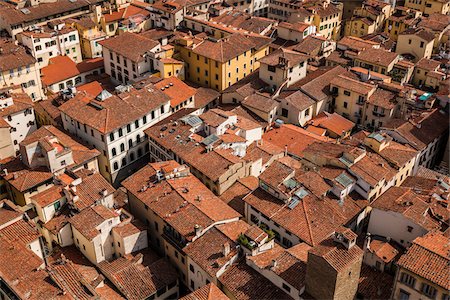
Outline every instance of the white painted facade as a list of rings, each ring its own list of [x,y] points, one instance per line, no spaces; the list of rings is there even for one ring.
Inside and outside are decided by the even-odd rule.
[[[75,63],[81,62],[83,60],[81,51],[79,35],[76,29],[69,30],[64,28],[64,24],[58,24],[54,31],[44,33],[44,29],[38,29],[34,32],[28,32],[19,34],[19,39],[22,44],[29,49],[30,53],[36,58],[39,69],[40,68],[47,66],[50,58],[61,55],[70,57]]]
[[[390,238],[405,247],[409,247],[414,239],[417,237],[424,235],[429,231],[412,220],[407,218],[403,214],[392,211],[386,211],[375,208],[373,208],[371,212],[367,231],[372,235],[377,235]]]

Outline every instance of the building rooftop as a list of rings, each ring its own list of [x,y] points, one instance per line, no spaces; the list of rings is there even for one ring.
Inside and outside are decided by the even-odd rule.
[[[303,150],[309,145],[317,141],[327,141],[330,139],[325,137],[317,135],[294,125],[289,124],[285,124],[278,128],[275,128],[266,132],[263,136],[263,140],[275,145],[283,149],[283,148],[287,147],[287,152],[299,158],[303,157]]]
[[[98,205],[93,207],[88,207],[83,210],[79,213],[70,218],[70,222],[75,229],[80,232],[83,236],[89,240],[91,240],[101,233],[96,227],[98,226],[107,220],[118,217],[117,213],[107,208],[102,205]]]
[[[155,83],[155,88],[159,89],[170,98],[170,104],[172,108],[174,108],[181,104],[185,101],[190,101],[188,100],[196,94],[196,89],[189,86],[181,80],[174,76],[167,78]]]
[[[308,122],[309,125],[325,129],[330,132],[339,136],[343,134],[342,133],[351,131],[356,124],[336,113],[331,114],[326,112],[322,112],[324,113],[319,114]]]
[[[151,39],[139,34],[128,32],[119,35],[102,41],[100,43],[103,47],[124,57],[136,63],[143,61],[146,53],[150,52],[158,46],[160,45],[159,42]],[[123,45],[127,45],[127,47],[123,47]]]
[[[415,67],[429,71],[434,71],[440,66],[441,62],[437,61],[432,59],[422,58],[415,64]]]
[[[9,26],[32,22],[31,23],[44,19],[55,17],[60,14],[68,14],[71,12],[84,8],[86,8],[101,1],[97,0],[92,1],[84,0],[79,0],[75,1],[65,0],[58,0],[51,3],[40,3],[39,5],[26,7],[27,11],[23,12],[10,3],[4,2],[0,3],[0,15]]]
[[[261,188],[259,188],[243,199],[246,203],[259,211],[270,219],[295,235],[301,240],[312,246],[316,245],[329,236],[337,227],[347,223],[359,213],[362,209],[350,198],[346,198],[343,202],[342,207],[336,200],[326,197],[319,201],[317,197],[309,193],[301,200],[299,204],[292,208],[289,208],[284,201],[278,199],[268,193]]]
[[[449,262],[450,258],[448,246],[450,242],[449,238],[440,233],[434,232],[428,232],[425,236],[416,238],[411,246],[406,253],[402,256],[398,262],[399,266],[447,290],[450,290],[450,282],[448,276],[450,272],[450,266]]]
[[[192,47],[192,51],[195,53],[200,55],[222,63],[226,62],[248,51],[254,50],[258,50],[271,43],[272,39],[259,35],[250,35],[235,33],[225,38],[215,41],[209,39],[205,39],[199,43]]]
[[[308,61],[309,56],[298,52],[282,48],[277,50],[276,50],[260,59],[259,62],[271,66],[283,69],[291,68],[298,65],[302,62]]]
[[[21,143],[21,145],[26,146],[38,142],[43,141],[49,137],[56,137],[59,144],[71,149],[75,167],[87,162],[100,155],[99,151],[95,149],[90,149],[85,146],[70,136],[55,127],[51,125],[44,125],[37,130],[27,136]],[[67,168],[71,169],[71,166],[67,166]]]
[[[138,253],[130,257],[121,257],[111,261],[102,261],[97,265],[100,270],[128,300],[136,300],[145,299],[168,285],[176,282],[177,278],[177,273],[167,260],[157,257],[155,253],[148,248],[144,254]],[[151,256],[150,260],[147,256]]]
[[[376,88],[377,87],[371,84],[362,82],[342,75],[339,75],[330,82],[331,85],[335,86],[349,90],[358,94],[365,95],[366,95]]]
[[[206,285],[205,285],[200,288],[181,298],[179,299],[182,300],[227,300],[229,299],[214,283],[210,283]]]
[[[388,51],[383,49],[379,49],[369,48],[360,52],[356,58],[358,60],[360,60],[371,64],[380,65],[384,67],[387,67],[396,61],[398,57],[398,53]]]
[[[213,278],[217,277],[217,273],[235,256],[239,253],[236,247],[236,241],[232,240],[219,230],[215,228],[211,228],[193,242],[187,245],[183,250],[189,257],[191,259],[204,270]],[[224,253],[224,245],[229,245],[230,249],[229,253]]]
[[[172,179],[168,179],[155,183],[149,182],[149,178],[156,178],[156,173],[163,168],[175,169],[183,167],[173,161],[165,162],[149,164],[122,182],[122,185],[131,193],[145,204],[163,219],[167,222],[187,240],[191,240],[195,237],[194,226],[198,225],[206,228],[214,223],[239,217],[240,215],[217,197],[193,175],[189,173],[188,169],[182,169],[188,172],[185,176]]]
[[[103,134],[107,134],[136,120],[148,114],[153,110],[158,108],[170,101],[169,97],[151,84],[139,90],[132,88],[129,92],[125,92],[114,95],[101,101],[92,99],[93,97],[79,92],[75,97],[67,101],[59,107],[61,111],[82,124],[84,124],[97,130]],[[133,109],[122,109],[125,107],[133,107]]]

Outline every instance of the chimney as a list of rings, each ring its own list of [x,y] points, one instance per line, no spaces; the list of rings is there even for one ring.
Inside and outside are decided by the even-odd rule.
[[[277,262],[274,258],[271,262],[271,268],[276,268],[277,266]]]
[[[370,251],[371,235],[370,233],[367,233],[365,241],[365,249],[368,249],[366,250]]]
[[[288,147],[289,146],[285,145],[285,149],[284,153],[285,151],[284,155],[287,156],[288,154]]]
[[[229,242],[226,242],[223,246],[223,253],[224,257],[228,256],[230,253],[230,249],[231,247]]]
[[[195,236],[198,236],[196,237],[200,236],[202,229],[202,227],[200,225],[196,224],[195,223],[194,230]]]

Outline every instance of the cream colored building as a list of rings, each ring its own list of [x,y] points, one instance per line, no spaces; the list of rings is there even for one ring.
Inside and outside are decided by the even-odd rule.
[[[15,156],[19,153],[19,146],[26,136],[36,130],[37,128],[33,106],[30,97],[25,94],[14,94],[7,90],[2,90],[0,93],[0,106],[2,109],[0,112],[0,159],[4,159],[8,157]]]
[[[40,27],[36,29],[22,32],[18,35],[18,39],[29,51],[36,59],[40,68],[47,66],[49,63],[49,59],[60,55],[69,57],[76,63],[80,63],[83,59],[81,51],[79,35],[77,30],[65,27],[65,23],[59,23],[55,22],[55,24],[50,23],[46,26]]]
[[[423,58],[431,58],[433,51],[435,37],[433,33],[423,28],[417,29],[413,28],[405,31],[398,36],[398,40],[396,48],[396,53],[402,55],[406,54],[413,55],[415,63],[416,62]]]
[[[449,293],[450,287],[448,279],[449,265],[449,259],[447,254],[446,247],[450,242],[448,236],[438,233],[428,233],[426,236],[416,238],[411,246],[398,262],[398,268],[396,274],[393,292],[393,298],[405,300],[412,299],[445,299],[449,297]]]
[[[0,42],[0,46],[2,50],[0,54],[0,63],[4,66],[1,71],[0,88],[7,88],[19,92],[23,92],[29,95],[33,101],[37,101],[46,98],[43,92],[40,78],[39,67],[34,57],[27,53],[24,47],[17,45],[17,42],[10,40],[2,39]]]

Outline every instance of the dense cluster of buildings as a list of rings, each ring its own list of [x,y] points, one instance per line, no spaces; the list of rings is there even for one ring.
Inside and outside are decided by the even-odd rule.
[[[364,1],[204,0],[103,1],[99,0],[4,0],[0,2],[0,290],[0,299],[181,299],[185,300],[214,299],[349,299],[450,300],[449,217],[450,213],[449,140],[450,2],[446,0]]]

